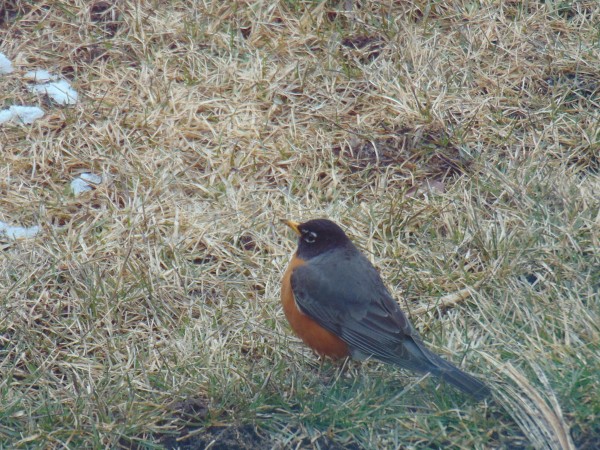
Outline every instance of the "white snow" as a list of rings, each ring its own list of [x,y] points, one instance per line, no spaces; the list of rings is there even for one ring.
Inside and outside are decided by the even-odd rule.
[[[2,53],[0,53],[0,75],[12,73],[14,69],[13,70],[12,62]]]
[[[41,69],[27,72],[23,77],[24,79],[38,83],[45,83],[49,81],[57,80],[59,78],[56,76],[51,74],[46,70]]]
[[[82,193],[93,189],[94,186],[101,184],[103,180],[102,176],[91,173],[81,173],[78,177],[72,180],[70,184],[71,189],[74,195],[79,195]]]
[[[10,239],[14,240],[25,239],[33,237],[41,230],[40,226],[24,227],[16,226],[12,226],[4,222],[0,221],[0,235],[4,235]]]
[[[0,125],[8,122],[12,120],[14,116],[13,112],[8,109],[6,109],[0,111]]]
[[[9,109],[1,110],[0,113],[0,125],[10,122],[25,124],[31,124],[36,120],[44,116],[45,112],[39,107],[32,106],[13,105]]]
[[[59,81],[41,84],[37,84],[29,87],[29,91],[47,95],[55,102],[62,105],[72,105],[78,102],[78,93],[73,89],[68,81],[64,80],[59,80]]]

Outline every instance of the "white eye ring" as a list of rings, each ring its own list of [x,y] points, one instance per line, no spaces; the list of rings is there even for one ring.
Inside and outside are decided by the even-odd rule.
[[[310,231],[305,233],[303,239],[308,243],[314,243],[317,237],[317,234],[314,232]]]

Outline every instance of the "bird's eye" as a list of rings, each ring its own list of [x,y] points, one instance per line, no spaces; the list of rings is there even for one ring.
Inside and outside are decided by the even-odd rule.
[[[306,231],[308,232],[303,233],[303,238],[305,242],[310,243],[314,243],[317,237],[317,235],[316,233],[311,231]]]

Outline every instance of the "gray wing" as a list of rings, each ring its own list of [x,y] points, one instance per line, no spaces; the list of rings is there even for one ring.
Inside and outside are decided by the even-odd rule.
[[[364,256],[357,251],[351,258],[333,258],[325,256],[295,269],[291,276],[292,287],[297,305],[306,314],[322,326],[338,336],[348,344],[353,354],[363,354],[409,369],[422,372],[438,372],[440,358],[427,350],[414,329],[393,298],[389,294],[376,270]]]

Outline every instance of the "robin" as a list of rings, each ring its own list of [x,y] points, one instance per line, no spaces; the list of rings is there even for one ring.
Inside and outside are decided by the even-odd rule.
[[[298,247],[283,277],[281,296],[284,312],[294,332],[310,347],[320,355],[338,359],[350,356],[357,359],[370,357],[417,372],[432,373],[478,399],[483,399],[491,393],[485,384],[436,355],[428,349],[386,288],[379,274],[370,262],[355,246],[340,227],[330,220],[317,219],[301,223],[288,220],[282,220],[299,236]]]

